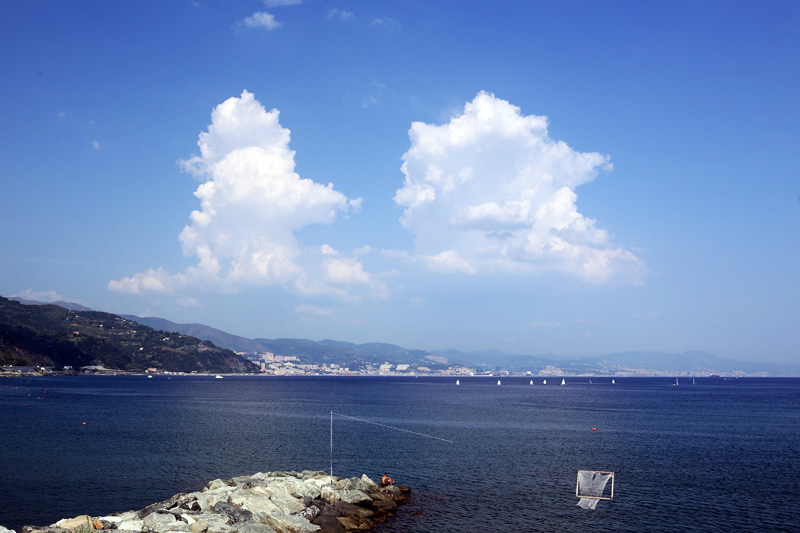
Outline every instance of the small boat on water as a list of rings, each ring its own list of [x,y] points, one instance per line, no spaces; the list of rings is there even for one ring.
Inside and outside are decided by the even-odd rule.
[[[544,380],[543,381],[543,385],[546,385],[547,383],[546,379]]]
[[[611,382],[613,384],[615,384],[615,380],[613,378]]]
[[[223,379],[223,376],[219,375],[217,375],[216,374],[215,379]]]
[[[677,377],[676,376],[675,384],[674,382],[673,386],[679,386],[679,381]]]
[[[530,385],[533,385],[534,384],[532,379],[531,381],[530,379]]]
[[[460,381],[458,380],[456,380],[456,385],[460,385]]]
[[[152,375],[148,375],[148,379],[152,379],[154,377]]]
[[[561,386],[565,385],[565,379],[562,379],[562,381],[560,385],[563,385]]]
[[[501,385],[501,381],[499,379],[497,382],[497,385]]]

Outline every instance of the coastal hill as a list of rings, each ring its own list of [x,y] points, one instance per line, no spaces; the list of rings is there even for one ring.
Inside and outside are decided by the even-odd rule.
[[[164,371],[187,372],[250,372],[258,369],[255,365],[230,350],[217,347],[213,343],[183,334],[156,330],[113,314],[95,311],[77,311],[53,304],[27,305],[0,296],[0,365],[78,367],[97,365],[110,369],[126,370],[154,368]]]

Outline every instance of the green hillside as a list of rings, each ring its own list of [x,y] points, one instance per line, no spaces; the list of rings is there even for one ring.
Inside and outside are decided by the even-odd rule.
[[[256,370],[256,366],[229,350],[219,348],[210,342],[186,335],[157,330],[109,313],[90,311],[74,311],[55,305],[26,305],[0,297],[0,365],[15,365],[70,366],[74,368],[90,365],[101,365],[111,369],[128,370],[154,368],[165,371],[186,372],[250,372]]]

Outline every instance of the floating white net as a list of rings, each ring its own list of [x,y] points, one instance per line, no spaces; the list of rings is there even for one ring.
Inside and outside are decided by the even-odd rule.
[[[578,471],[576,494],[580,499],[577,505],[585,509],[595,509],[600,499],[613,499],[613,472],[585,471]],[[609,497],[603,495],[607,484],[609,480],[612,480],[611,496]]]

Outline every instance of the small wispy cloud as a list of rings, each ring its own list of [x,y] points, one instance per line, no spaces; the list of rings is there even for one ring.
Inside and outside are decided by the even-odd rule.
[[[270,31],[275,29],[282,25],[280,24],[270,12],[257,12],[252,15],[243,19],[237,23],[237,27],[258,28],[264,28]]]
[[[21,298],[26,300],[30,300],[47,302],[62,301],[66,300],[66,297],[53,290],[43,291],[35,291],[31,289],[26,289],[11,296],[14,297]]]
[[[55,114],[55,115],[60,118],[64,118],[66,116],[66,112],[64,111],[60,111]]]
[[[367,98],[362,101],[362,107],[367,108],[371,107],[375,105],[379,104],[382,98],[384,90],[386,89],[386,85],[378,81],[373,80],[371,84],[370,92]]]
[[[560,322],[540,321],[534,321],[527,326],[532,329],[537,329],[550,328],[559,327],[564,324]]]
[[[301,4],[304,0],[262,0],[264,5],[271,8],[274,7],[280,7],[293,6]]]
[[[324,308],[316,306],[309,304],[302,304],[294,308],[294,311],[298,314],[309,316],[313,316],[320,317],[329,316],[332,312],[332,310],[328,308]]]
[[[382,29],[388,32],[392,32],[396,31],[401,30],[403,26],[398,20],[387,16],[374,19],[371,23],[372,28],[373,27]]]
[[[183,307],[201,308],[202,306],[197,298],[189,297],[179,297],[177,301]]]
[[[95,140],[89,143],[89,145],[95,150],[100,150],[100,144],[98,143],[99,142]]]
[[[336,8],[333,8],[328,11],[327,18],[334,18],[345,21],[351,20],[354,18],[354,14],[350,11],[345,10]]]

